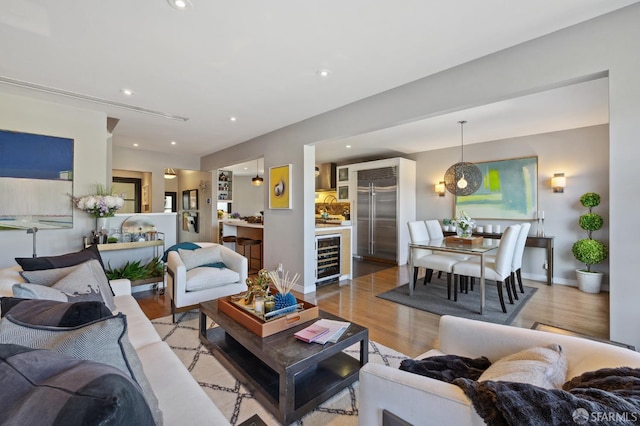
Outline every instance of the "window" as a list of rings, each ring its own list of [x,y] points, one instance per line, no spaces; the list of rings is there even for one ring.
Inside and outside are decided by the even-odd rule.
[[[119,194],[123,194],[124,202],[124,207],[117,212],[119,213],[141,213],[141,179],[135,178],[113,177],[113,192]]]

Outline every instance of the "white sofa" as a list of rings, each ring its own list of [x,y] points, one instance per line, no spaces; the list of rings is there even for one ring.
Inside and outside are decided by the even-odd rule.
[[[640,353],[624,348],[577,337],[465,319],[444,315],[439,322],[439,349],[435,349],[415,358],[421,359],[431,356],[451,354],[473,358],[485,356],[492,362],[509,355],[531,347],[555,343],[560,344],[567,357],[568,365],[567,380],[588,371],[593,371],[601,368],[626,366],[640,369]],[[414,425],[485,425],[484,421],[476,412],[471,402],[458,386],[382,365],[369,363],[360,370],[360,383],[359,426],[382,425],[383,409]]]
[[[177,251],[169,251],[167,258],[167,268],[168,272],[167,283],[167,291],[171,301],[172,312],[175,322],[175,314],[178,309],[190,307],[199,303],[239,293],[247,290],[246,281],[248,274],[248,262],[247,258],[223,245],[207,242],[195,242],[200,248],[219,247],[222,261],[226,266],[227,270],[208,267],[199,267],[187,270]],[[188,284],[192,281],[197,282],[198,290],[188,290]],[[235,275],[231,280],[227,277]],[[236,274],[229,274],[233,270]]]
[[[197,425],[229,425],[228,421],[195,380],[181,361],[166,343],[162,341],[152,324],[147,318],[131,294],[130,280],[119,279],[110,282],[115,295],[114,299],[116,307],[114,313],[121,312],[126,315],[129,338],[143,366],[144,371],[159,402],[159,407],[163,414],[163,425],[168,426],[188,424]],[[21,269],[17,266],[8,268],[0,269],[0,296],[12,296],[12,285],[24,281],[19,273]]]

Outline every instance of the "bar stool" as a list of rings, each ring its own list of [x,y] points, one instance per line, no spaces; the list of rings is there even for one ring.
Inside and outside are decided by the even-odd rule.
[[[249,264],[249,272],[255,271],[259,271],[262,264],[262,240],[240,237],[236,237],[236,243],[243,248],[243,256],[247,257],[246,254],[246,247],[249,246],[249,258],[248,256]],[[254,245],[257,245],[259,250],[258,256],[257,258],[259,261],[257,270],[252,268],[252,250]]]
[[[236,236],[223,236],[222,239],[223,243],[236,243],[237,241],[237,240]]]

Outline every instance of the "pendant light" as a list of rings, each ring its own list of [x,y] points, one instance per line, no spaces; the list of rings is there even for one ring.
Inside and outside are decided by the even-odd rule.
[[[256,177],[252,178],[252,185],[257,186],[261,186],[263,183],[263,178],[259,176],[258,172],[259,170],[259,166],[258,162],[259,160],[257,158],[256,163],[257,163],[256,170]]]
[[[467,121],[459,121],[461,128],[461,161],[451,166],[445,173],[444,180],[446,189],[451,193],[458,196],[464,196],[474,194],[479,188],[482,181],[482,174],[477,166],[472,163],[464,162],[463,126]]]
[[[164,171],[164,178],[167,179],[173,179],[177,176],[175,171],[171,168],[166,168]]]

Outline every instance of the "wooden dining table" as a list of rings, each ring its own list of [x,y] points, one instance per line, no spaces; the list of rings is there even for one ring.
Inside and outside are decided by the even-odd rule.
[[[479,257],[481,266],[480,289],[480,314],[483,314],[485,303],[485,280],[484,276],[485,258],[486,254],[498,248],[500,240],[494,239],[483,238],[481,242],[474,244],[468,244],[452,241],[445,238],[440,239],[434,239],[422,241],[409,242],[409,259],[410,271],[413,271],[414,265],[414,260],[412,255],[413,249],[422,249],[459,254],[470,256],[471,255]],[[409,295],[413,296],[415,285],[415,281],[412,273],[410,273],[409,284]]]

